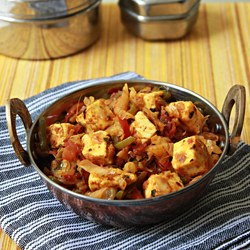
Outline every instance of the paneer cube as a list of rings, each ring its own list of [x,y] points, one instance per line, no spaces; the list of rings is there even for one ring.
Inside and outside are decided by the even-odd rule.
[[[205,118],[191,101],[180,101],[176,102],[173,102],[166,106],[165,109],[170,117],[174,118],[178,118],[181,122],[177,125],[180,127],[185,131],[186,131],[192,134],[199,134],[201,131],[205,121]]]
[[[84,117],[84,113],[82,113],[76,117],[76,121],[82,125],[86,126],[87,132],[92,131],[104,130],[113,123],[113,120],[112,120],[115,116],[108,106],[106,105],[105,104],[103,99],[99,99],[87,107],[86,110],[85,119]]]
[[[130,130],[134,136],[140,138],[142,142],[143,143],[148,141],[156,132],[157,131],[155,126],[151,122],[142,111],[139,111],[135,116],[135,120],[130,126]]]
[[[56,123],[51,125],[46,128],[47,137],[51,146],[51,148],[58,148],[62,145],[64,144],[65,139],[66,139],[75,134],[75,127],[73,124],[67,123]]]
[[[100,175],[97,173],[95,174],[91,173],[89,177],[89,181],[88,182],[90,190],[93,191],[100,189],[104,187],[111,187],[124,190],[127,186],[131,184],[137,180],[137,176],[135,174],[126,172],[117,168],[109,168],[108,171],[109,172],[104,175]]]
[[[84,146],[82,152],[83,156],[95,164],[100,165],[108,165],[113,163],[113,157],[115,153],[115,149],[111,143],[109,146],[110,137],[109,137],[107,132],[103,131],[97,131],[90,135],[91,134],[86,134],[82,137],[82,141]]]
[[[194,177],[205,174],[209,169],[209,154],[206,145],[200,140],[199,136],[193,136],[186,138],[174,144],[174,149],[172,163],[173,167],[177,172],[180,176],[184,177],[187,181],[189,181]]]
[[[143,93],[138,93],[138,96],[142,97],[144,101],[145,105],[145,107],[152,110],[156,110],[156,111],[158,110],[158,106],[162,104],[163,103],[159,103],[158,105],[158,100],[162,100],[160,99],[159,98],[164,95],[164,92],[162,91],[155,91],[157,92]]]
[[[176,173],[168,171],[158,174],[151,175],[143,184],[144,195],[146,199],[147,198],[154,197],[164,195],[178,190],[184,187],[184,186],[180,178]]]

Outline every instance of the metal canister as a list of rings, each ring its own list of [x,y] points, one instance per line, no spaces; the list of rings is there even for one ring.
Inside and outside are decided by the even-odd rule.
[[[200,3],[200,0],[188,0],[184,1],[168,0],[119,0],[119,4],[121,15],[121,20],[123,24],[129,31],[135,35],[140,37],[146,40],[153,40],[176,39],[180,38],[184,36],[189,32],[196,21],[198,16],[198,11]]]
[[[2,0],[0,3],[0,53],[12,57],[24,59],[47,59],[63,57],[79,52],[89,46],[97,40],[101,33],[101,7],[100,9],[101,0],[38,0],[10,0]]]

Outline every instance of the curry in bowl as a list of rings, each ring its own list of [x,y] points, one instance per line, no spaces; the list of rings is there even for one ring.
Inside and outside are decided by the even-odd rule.
[[[58,184],[74,192],[96,198],[111,200],[124,200],[145,199],[171,193],[179,190],[188,185],[192,184],[203,176],[216,164],[222,152],[218,144],[221,140],[218,135],[212,132],[208,125],[209,116],[203,116],[203,110],[190,101],[178,101],[174,100],[169,90],[163,87],[144,87],[138,90],[125,84],[122,88],[115,87],[110,89],[107,94],[100,98],[82,96],[78,101],[68,106],[66,111],[53,122],[47,118],[41,117],[39,121],[39,130],[36,145],[36,150],[39,155],[54,157],[44,169],[44,173],[52,180]]]

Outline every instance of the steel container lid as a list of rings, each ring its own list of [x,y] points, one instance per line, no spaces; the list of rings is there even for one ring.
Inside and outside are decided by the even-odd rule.
[[[198,11],[199,3],[198,1],[187,14],[179,15],[174,15],[164,16],[156,17],[158,16],[150,17],[140,16],[128,11],[127,9],[120,7],[121,15],[121,20],[124,26],[133,34],[146,40],[161,40],[178,39],[185,36],[189,32],[196,21],[198,16]]]
[[[119,6],[132,12],[136,14],[136,15],[148,17],[176,15],[182,15],[188,12],[198,1],[199,0],[119,0]]]
[[[56,18],[73,14],[88,8],[97,2],[99,0],[0,0],[0,17],[6,18],[25,19],[45,19]]]

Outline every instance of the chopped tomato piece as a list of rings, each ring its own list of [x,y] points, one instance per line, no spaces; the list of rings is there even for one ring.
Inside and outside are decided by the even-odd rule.
[[[128,153],[130,149],[130,146],[127,146],[125,147],[121,150],[119,156],[121,157],[116,157],[116,160],[115,161],[117,166],[120,167],[124,164],[123,163],[127,161],[128,157]]]
[[[119,118],[119,121],[122,128],[124,132],[124,136],[125,134],[124,139],[125,139],[130,136],[132,136],[131,131],[130,133],[130,129],[128,123],[126,119],[123,119]]]
[[[119,157],[117,157],[116,160],[116,165],[119,167],[121,167],[125,160],[123,158]]]
[[[74,179],[74,175],[72,173],[68,173],[64,175],[63,174],[63,178],[67,181],[73,181]]]
[[[71,141],[69,141],[69,143],[65,148],[63,151],[62,155],[62,159],[64,159],[70,161],[77,161],[78,157],[78,155],[82,153],[82,146],[79,145],[74,143]]]
[[[81,107],[85,105],[83,102],[79,102],[75,104],[70,108],[65,117],[65,122],[68,122],[68,119],[73,115],[79,110],[81,109]]]
[[[174,121],[171,121],[170,124],[169,136],[171,137],[175,134],[176,130],[176,125]]]
[[[133,200],[139,199],[143,199],[144,198],[141,193],[137,188],[138,187],[133,187],[131,191],[130,190],[127,196],[131,199],[135,199]]]
[[[117,92],[122,88],[118,87],[112,87],[114,88],[110,88],[108,91],[108,94],[118,93]]]
[[[145,143],[142,144],[133,148],[133,150],[134,154],[138,155],[139,154],[144,150],[147,148],[147,144]]]
[[[79,125],[81,124],[76,124],[74,129],[74,133],[77,134],[83,132],[83,126]]]
[[[163,112],[162,110],[161,114],[160,119],[165,125],[169,123],[171,119],[168,114],[167,112]]]
[[[82,177],[82,176],[78,171],[76,174],[75,172],[75,176],[77,179],[81,179]]]
[[[169,136],[171,137],[175,134],[176,130],[176,125],[174,121],[171,121],[171,118],[169,117],[167,112],[162,112],[160,118],[160,119],[166,126],[167,131],[169,132]]]
[[[113,92],[110,97],[110,99],[114,98],[118,93],[119,92]]]
[[[156,163],[158,168],[159,167],[162,171],[165,171],[169,169],[171,165],[171,163],[169,162],[167,162],[163,165],[157,161]]]

